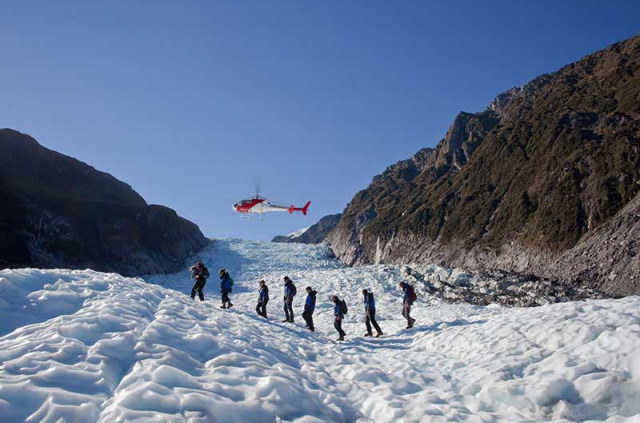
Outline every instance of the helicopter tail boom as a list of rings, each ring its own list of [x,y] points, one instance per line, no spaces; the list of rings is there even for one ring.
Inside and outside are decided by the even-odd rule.
[[[300,211],[301,212],[306,216],[307,214],[308,208],[311,203],[310,201],[306,203],[304,207],[300,208],[297,208],[292,205],[287,211],[291,214],[292,213],[296,211]]]

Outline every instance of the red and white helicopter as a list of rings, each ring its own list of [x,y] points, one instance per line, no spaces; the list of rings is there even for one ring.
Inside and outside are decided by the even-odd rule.
[[[244,214],[263,214],[267,212],[285,212],[292,213],[298,211],[302,212],[306,217],[308,208],[311,203],[310,201],[306,203],[304,207],[299,208],[292,205],[289,207],[274,205],[270,204],[268,200],[257,195],[254,198],[243,200],[238,203],[235,203],[232,207],[234,211]]]

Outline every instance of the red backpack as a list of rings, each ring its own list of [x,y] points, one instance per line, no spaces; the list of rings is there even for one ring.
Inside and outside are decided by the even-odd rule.
[[[409,293],[409,298],[411,302],[412,303],[416,301],[417,301],[417,296],[414,289],[413,285],[409,285],[408,287]]]

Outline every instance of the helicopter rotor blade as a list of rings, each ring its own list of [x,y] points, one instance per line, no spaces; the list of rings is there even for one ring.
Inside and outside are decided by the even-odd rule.
[[[260,195],[261,190],[262,186],[262,177],[260,176],[256,176],[254,177],[255,195],[257,199]]]

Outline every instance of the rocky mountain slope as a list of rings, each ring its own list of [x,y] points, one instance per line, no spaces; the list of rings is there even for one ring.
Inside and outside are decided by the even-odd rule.
[[[30,137],[10,129],[2,129],[0,136],[0,267],[81,268],[118,272],[124,275],[135,275],[176,271],[188,256],[205,245],[207,241],[196,225],[180,217],[171,209],[157,205],[150,205],[128,185],[75,159],[45,148]]]
[[[293,242],[309,244],[315,244],[323,242],[340,220],[342,214],[337,214],[333,215],[328,215],[321,218],[318,222],[307,229],[301,235],[291,236],[277,236],[272,239],[272,242]]]
[[[375,262],[437,264],[477,270],[498,270],[531,274],[589,286],[614,294],[640,293],[640,268],[637,243],[640,221],[637,205],[640,188],[640,37],[635,37],[593,54],[554,73],[540,76],[529,83],[501,94],[481,113],[460,113],[442,141],[434,149],[423,149],[410,159],[391,166],[364,190],[359,192],[345,209],[341,220],[328,237],[334,252],[345,264],[356,265]]]

